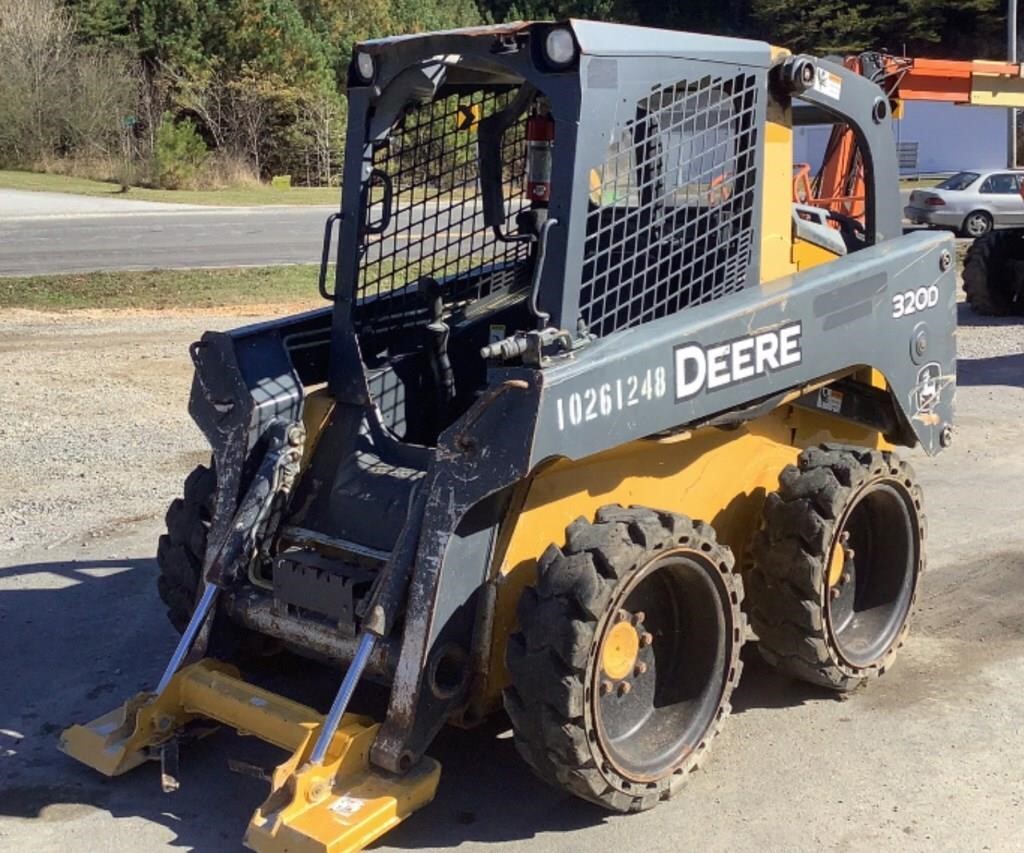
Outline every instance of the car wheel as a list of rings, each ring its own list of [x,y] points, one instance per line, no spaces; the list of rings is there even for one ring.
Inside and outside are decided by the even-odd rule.
[[[984,211],[974,211],[967,215],[961,228],[961,236],[971,238],[981,237],[993,229],[993,220],[990,214]]]

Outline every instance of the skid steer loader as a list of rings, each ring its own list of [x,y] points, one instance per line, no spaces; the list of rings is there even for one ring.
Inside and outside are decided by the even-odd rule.
[[[355,49],[348,84],[349,115],[341,210],[327,221],[321,282],[327,309],[204,337],[191,348],[196,370],[189,411],[212,445],[213,465],[190,474],[159,544],[160,592],[182,637],[156,688],[61,737],[65,752],[111,776],[158,759],[171,789],[179,742],[197,725],[224,723],[287,751],[244,835],[252,850],[359,850],[434,797],[441,767],[425,753],[445,723],[467,726],[504,707],[522,757],[545,782],[615,811],[641,811],[671,797],[704,756],[729,712],[750,627],[764,656],[787,674],[845,692],[886,671],[905,638],[924,561],[921,488],[893,445],[940,451],[953,436],[955,274],[949,235],[902,233],[889,105],[876,85],[843,67],[749,41],[581,21],[512,24],[367,41]],[[863,227],[793,208],[791,197],[793,101],[850,124],[865,158],[867,197]],[[326,714],[252,684],[239,669],[274,645],[336,665],[337,696]],[[389,706],[380,721],[348,711],[362,679],[389,687]]]

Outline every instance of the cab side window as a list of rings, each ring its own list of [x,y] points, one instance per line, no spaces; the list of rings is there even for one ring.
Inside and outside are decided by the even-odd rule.
[[[980,189],[980,193],[1005,194],[1017,194],[1019,191],[1019,176],[1007,173],[992,175],[985,180]]]

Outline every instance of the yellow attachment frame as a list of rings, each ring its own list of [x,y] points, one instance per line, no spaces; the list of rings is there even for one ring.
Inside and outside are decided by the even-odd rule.
[[[360,850],[434,798],[440,774],[440,763],[425,757],[405,775],[397,776],[369,765],[369,751],[379,727],[371,718],[346,713],[320,766],[307,761],[324,717],[313,709],[242,681],[233,667],[207,658],[178,671],[162,694],[141,693],[113,711],[85,725],[74,725],[63,733],[60,746],[65,753],[109,776],[121,775],[154,756],[191,721],[204,718],[230,726],[244,734],[252,734],[293,754],[272,773],[270,797],[255,811],[245,836],[245,845],[256,851],[301,851],[311,853],[338,853]]]

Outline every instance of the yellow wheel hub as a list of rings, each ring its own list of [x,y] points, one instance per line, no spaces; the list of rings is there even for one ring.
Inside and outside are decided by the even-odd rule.
[[[601,658],[602,668],[605,674],[613,680],[621,680],[631,673],[635,665],[640,646],[640,638],[634,626],[628,621],[619,621],[608,632],[602,647]]]
[[[828,571],[827,583],[830,588],[836,586],[840,581],[842,577],[845,565],[846,553],[844,547],[838,541],[833,547],[831,553]]]

